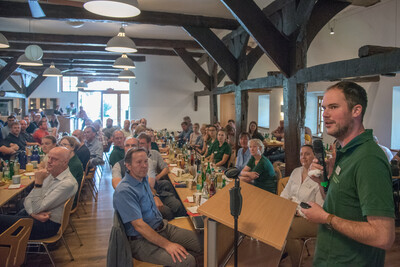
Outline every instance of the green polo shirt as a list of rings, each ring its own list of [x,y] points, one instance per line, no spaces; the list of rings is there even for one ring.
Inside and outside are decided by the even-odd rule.
[[[343,148],[338,148],[333,172],[330,178],[330,183],[323,207],[327,212],[347,220],[364,222],[368,221],[366,216],[377,216],[394,218],[394,208],[391,173],[387,159],[383,151],[373,140],[372,130],[365,130],[365,132],[359,135],[352,140]],[[314,258],[314,266],[384,266],[385,254],[384,250],[374,247],[362,244],[345,236],[338,232],[330,229],[325,225],[320,225],[317,238],[316,252]]]
[[[256,166],[255,164],[255,159],[252,155],[247,165],[251,171],[257,172],[260,176],[258,178],[254,180],[254,185],[260,188],[270,192],[274,194],[276,194],[277,186],[277,182],[274,169],[273,170],[273,166],[269,160],[263,154]]]
[[[125,153],[124,149],[117,146],[114,146],[113,150],[110,155],[109,160],[110,165],[112,166],[116,163],[123,159],[124,159]]]
[[[78,190],[75,196],[73,206],[74,209],[77,203],[78,194],[81,184],[81,182],[83,178],[83,167],[81,162],[77,155],[74,155],[70,160],[68,166],[72,175],[73,175],[76,180],[78,184]]]
[[[223,158],[224,155],[226,154],[230,156],[232,151],[230,145],[226,142],[225,142],[220,146],[218,141],[217,141],[213,143],[209,150],[209,154],[211,155],[212,153],[214,156],[214,162],[216,163],[220,162]],[[226,168],[229,162],[229,157],[227,161],[223,166]]]
[[[214,140],[214,142],[212,142],[212,139],[208,139],[206,143],[207,145],[207,153],[206,157],[210,156],[212,152],[211,151],[211,150],[214,145],[219,143],[217,139]]]

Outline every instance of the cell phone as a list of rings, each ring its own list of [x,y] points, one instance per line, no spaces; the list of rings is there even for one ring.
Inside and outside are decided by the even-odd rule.
[[[302,208],[307,209],[308,209],[312,207],[308,204],[304,202],[301,202],[300,205]]]

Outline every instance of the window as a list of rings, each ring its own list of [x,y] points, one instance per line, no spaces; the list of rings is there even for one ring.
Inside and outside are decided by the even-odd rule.
[[[78,77],[62,77],[62,79],[60,79],[60,86],[61,92],[76,92],[78,91],[76,87],[76,86],[78,83]]]
[[[400,107],[398,103],[400,103],[400,87],[394,87],[393,89],[392,102],[392,121],[391,142],[391,148],[394,149],[400,149],[400,137],[399,132],[400,134]]]
[[[269,128],[270,116],[270,95],[268,94],[264,94],[266,95],[259,95],[258,98],[258,126],[261,127],[265,128]]]
[[[322,107],[323,96],[318,96],[318,105],[317,122],[317,134],[322,134],[324,129],[323,112],[324,111]]]

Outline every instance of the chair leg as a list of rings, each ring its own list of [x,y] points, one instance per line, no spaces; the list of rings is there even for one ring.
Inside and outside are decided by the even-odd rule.
[[[49,257],[53,267],[54,267],[56,266],[52,256],[51,255],[50,251],[48,249],[46,244],[45,243],[41,243],[44,247],[46,251],[46,253],[47,253]]]
[[[73,260],[74,262],[74,259],[67,243],[65,240],[64,236],[62,235],[61,239],[63,242],[68,252],[72,262]]]
[[[77,231],[75,227],[72,222],[72,221],[71,217],[69,223],[72,229],[75,233],[75,234],[77,237],[79,241],[81,247],[82,245],[83,247],[83,244]]]

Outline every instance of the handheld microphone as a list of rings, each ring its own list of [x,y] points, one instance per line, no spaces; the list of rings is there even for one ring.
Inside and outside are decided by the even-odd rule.
[[[325,161],[325,153],[323,144],[322,140],[314,140],[313,145],[315,156],[318,160],[318,165],[319,163],[322,167],[323,165],[323,182],[321,182],[321,186],[325,187],[324,188],[324,192],[326,193],[328,189],[329,183],[327,171]]]

